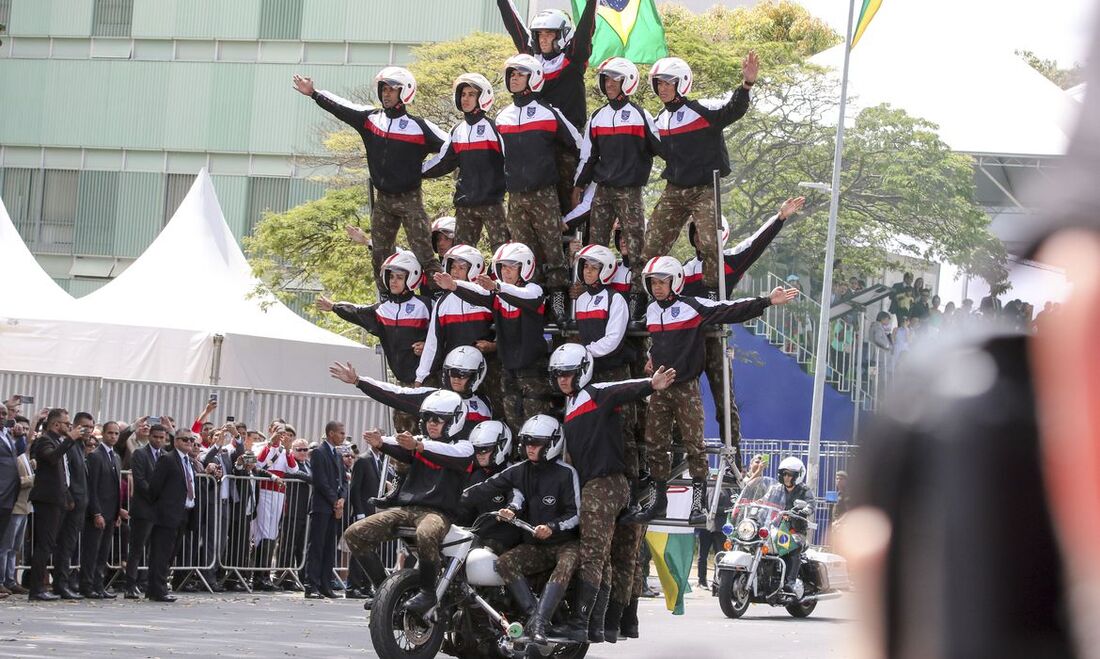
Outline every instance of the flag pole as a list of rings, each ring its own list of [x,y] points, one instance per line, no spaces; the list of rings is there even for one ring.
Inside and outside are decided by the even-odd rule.
[[[849,9],[842,76],[839,109],[834,153],[828,226],[816,349],[809,440],[809,448],[807,482],[812,491],[816,489],[819,468],[824,392],[827,364],[827,355],[830,320],[831,296],[839,198],[848,78],[855,0],[849,0]]]

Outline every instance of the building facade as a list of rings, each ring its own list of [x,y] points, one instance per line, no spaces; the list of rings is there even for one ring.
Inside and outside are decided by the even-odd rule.
[[[494,0],[0,0],[0,23],[8,27],[0,37],[0,86],[5,90],[0,120],[0,196],[23,238],[50,275],[75,296],[86,295],[119,274],[151,242],[176,209],[201,167],[210,171],[226,218],[237,239],[247,236],[265,211],[279,212],[322,195],[307,158],[320,150],[317,128],[323,119],[315,106],[295,95],[290,82],[293,73],[310,75],[326,88],[342,94],[368,83],[383,66],[408,62],[416,44],[456,38],[475,31],[504,32]],[[516,0],[521,12],[528,9],[526,0]]]

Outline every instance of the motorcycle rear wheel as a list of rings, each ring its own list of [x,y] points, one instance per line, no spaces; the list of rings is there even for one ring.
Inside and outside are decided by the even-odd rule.
[[[369,628],[373,647],[381,657],[411,659],[430,659],[438,654],[444,638],[445,626],[443,621],[427,623],[418,617],[404,611],[404,604],[419,591],[419,575],[416,569],[405,569],[390,576],[379,589],[370,615]]]
[[[807,602],[801,602],[789,605],[785,607],[790,615],[797,618],[806,618],[813,612],[817,605],[817,600],[812,600]]]
[[[742,617],[747,610],[751,599],[750,594],[747,590],[748,573],[739,571],[723,570],[720,575],[718,589],[718,599],[722,611],[728,618],[735,619]]]

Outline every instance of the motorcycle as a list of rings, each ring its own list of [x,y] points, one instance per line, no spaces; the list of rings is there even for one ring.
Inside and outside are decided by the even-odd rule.
[[[850,589],[846,563],[840,556],[809,548],[802,552],[799,573],[792,592],[784,590],[787,567],[783,557],[803,546],[803,537],[794,530],[796,520],[803,522],[808,532],[816,529],[810,506],[796,502],[795,510],[785,510],[786,497],[783,484],[769,477],[758,477],[745,485],[731,511],[729,520],[721,529],[727,537],[723,551],[718,553],[716,561],[718,599],[723,613],[731,619],[741,618],[752,602],[785,607],[789,614],[797,618],[805,618],[811,614],[819,601],[840,597],[841,591]]]
[[[524,613],[517,611],[496,568],[497,555],[481,545],[477,534],[498,518],[493,511],[479,516],[469,528],[452,525],[441,546],[445,568],[435,587],[439,603],[422,617],[405,611],[405,603],[420,590],[417,569],[405,569],[392,573],[379,588],[370,613],[369,628],[373,647],[380,656],[389,658],[426,659],[441,652],[465,659],[532,657],[552,657],[558,659],[581,659],[587,653],[588,645],[550,638],[547,644],[534,644],[525,634],[524,625],[518,620]],[[401,528],[397,533],[415,554],[415,531],[410,528]],[[569,614],[566,596],[555,614],[555,622],[566,619]],[[518,518],[506,521],[529,533],[534,534],[534,528]]]

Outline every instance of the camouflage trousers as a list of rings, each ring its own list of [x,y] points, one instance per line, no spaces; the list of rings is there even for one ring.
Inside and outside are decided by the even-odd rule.
[[[451,521],[445,515],[434,509],[418,506],[406,506],[383,510],[354,523],[344,532],[343,539],[354,557],[359,558],[377,550],[379,543],[394,538],[398,527],[416,527],[416,541],[419,559],[437,564],[440,560],[440,547],[451,525]]]
[[[632,402],[621,405],[619,409],[619,414],[622,420],[623,436],[623,454],[625,469],[625,474],[631,483],[637,481],[639,469],[639,457],[638,436],[636,432],[636,409],[642,405]],[[617,382],[631,379],[629,366],[622,365],[605,371],[595,373],[593,377],[593,383]]]
[[[717,290],[718,278],[717,239],[714,214],[714,189],[712,185],[681,187],[667,183],[653,211],[645,233],[645,248],[641,267],[653,257],[667,255],[685,224],[693,218],[697,227],[696,246],[703,256],[704,287]]]
[[[703,433],[704,416],[698,379],[694,378],[688,381],[675,383],[665,390],[654,392],[649,399],[645,437],[648,466],[652,477],[658,482],[668,482],[673,462],[669,453],[671,448],[674,421],[680,432],[683,445],[688,457],[688,466],[692,478],[706,478],[709,472]]]
[[[605,562],[602,579],[602,584],[610,584],[610,601],[624,605],[628,604],[633,592],[636,573],[635,565],[642,540],[644,536],[644,526],[636,524],[616,525],[607,561]]]
[[[645,221],[641,187],[610,187],[597,184],[590,209],[588,244],[597,244],[605,246],[613,246],[613,229],[615,220],[619,220],[621,241],[620,249],[624,255],[624,260],[631,268],[633,290],[641,292],[641,272],[645,262],[634,264],[630,259],[631,254],[636,260],[644,253],[645,231]]]
[[[645,539],[648,525],[640,525],[640,533],[641,539],[634,563],[634,579],[631,593],[632,597],[640,597],[642,593],[648,574],[648,565],[651,559],[649,548]]]
[[[484,226],[492,253],[510,239],[506,223],[503,203],[494,204],[468,207],[462,206],[456,207],[455,215],[456,221],[456,229],[455,238],[456,244],[464,244],[478,247]]]
[[[552,404],[549,377],[545,361],[519,371],[502,369],[501,378],[503,396],[501,408],[495,410],[498,418],[502,416],[515,437],[519,430],[527,419],[537,414],[547,414],[552,410]]]
[[[441,270],[441,266],[433,251],[430,236],[430,223],[424,209],[421,190],[417,189],[406,193],[392,194],[376,191],[376,198],[371,212],[372,272],[377,277],[383,263],[395,250],[395,244],[399,227],[404,227],[407,244],[428,276]],[[384,282],[378,281],[379,288],[384,288]]]
[[[392,419],[395,435],[403,432],[418,433],[418,420],[416,416],[411,414],[394,409],[392,415]],[[398,386],[409,388],[413,387],[413,382],[397,382]]]
[[[583,485],[581,494],[580,519],[580,575],[583,581],[598,587],[601,581],[615,538],[619,535],[616,520],[620,513],[629,504],[629,484],[625,476],[621,474],[593,478]]]
[[[541,267],[542,275],[535,278],[549,288],[565,288],[568,284],[567,268],[562,239],[561,214],[553,185],[534,190],[508,193],[508,226],[512,239],[530,247],[535,254],[536,264]]]
[[[634,361],[629,364],[629,378],[634,379],[650,377],[645,373],[645,367],[649,350],[649,338],[645,336],[628,336],[624,339],[634,350],[636,357]],[[645,445],[645,433],[647,414],[647,404],[636,403],[634,424],[632,430],[632,434],[637,447],[640,471],[648,473],[646,468]]]
[[[502,367],[496,352],[482,353],[486,363],[486,375],[478,390],[480,396],[488,401],[492,411],[492,418],[497,419],[502,419],[505,402],[505,396]]]
[[[720,436],[725,440],[725,427],[723,422],[725,398],[722,394],[723,374],[723,362],[726,358],[725,343],[727,337],[707,335],[705,339],[705,373],[713,398]],[[732,365],[731,364],[729,384],[729,398],[731,403],[730,418],[730,426],[732,446],[739,448],[740,434],[740,418],[735,396]],[[738,464],[741,464],[738,456]]]
[[[579,556],[579,542],[574,539],[564,543],[545,545],[523,543],[507,551],[499,557],[496,566],[497,571],[506,583],[510,583],[528,575],[554,569],[548,581],[567,586],[576,569]]]
[[[564,216],[573,208],[572,203],[573,183],[579,162],[579,155],[558,145],[556,149],[555,158],[558,174],[558,181],[555,188],[559,203],[560,216]]]

